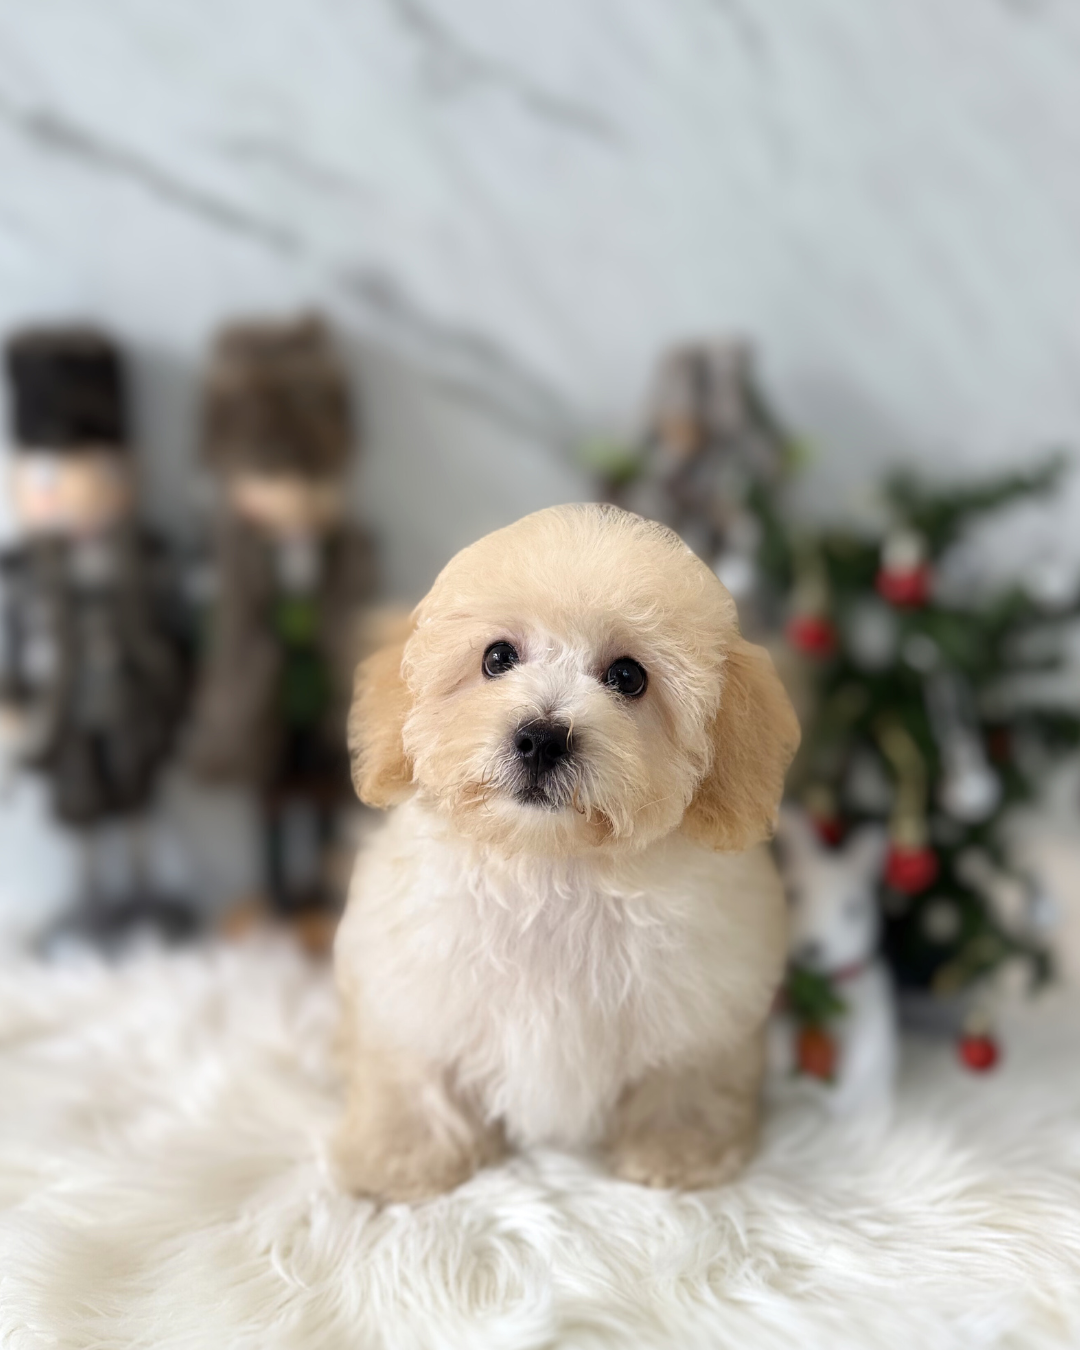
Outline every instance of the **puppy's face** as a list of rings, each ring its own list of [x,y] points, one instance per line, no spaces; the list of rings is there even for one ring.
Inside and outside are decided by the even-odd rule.
[[[364,799],[383,806],[413,790],[452,820],[458,832],[509,852],[575,853],[601,848],[641,847],[680,826],[719,848],[743,848],[769,832],[798,732],[789,706],[765,653],[741,641],[732,600],[717,579],[670,531],[627,513],[593,505],[545,510],[484,538],[452,559],[414,615],[415,627],[402,648],[381,653],[361,669],[351,731],[358,789]]]

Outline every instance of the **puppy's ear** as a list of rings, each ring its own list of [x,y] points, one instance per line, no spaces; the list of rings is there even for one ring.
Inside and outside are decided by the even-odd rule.
[[[683,830],[694,839],[718,851],[740,852],[769,837],[775,828],[785,774],[799,744],[800,729],[792,707],[767,651],[738,638],[725,663],[721,703],[708,732],[711,742],[711,764],[684,816]]]
[[[414,626],[411,620],[396,615],[392,620],[382,619],[379,624],[378,647],[359,664],[355,675],[353,699],[348,721],[348,743],[351,756],[353,784],[360,799],[367,805],[383,809],[403,799],[412,783],[412,765],[404,750],[403,727],[411,706],[411,698],[402,670],[405,647]]]

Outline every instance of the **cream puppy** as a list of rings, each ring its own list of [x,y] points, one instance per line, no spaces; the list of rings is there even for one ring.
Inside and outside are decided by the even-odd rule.
[[[797,722],[767,654],[740,638],[733,600],[715,576],[668,529],[616,509],[588,504],[544,510],[482,539],[453,558],[412,616],[409,633],[361,665],[350,729],[356,787],[365,803],[394,810],[359,858],[334,955],[343,1002],[349,1104],[333,1150],[339,1177],[349,1189],[387,1199],[416,1199],[453,1187],[507,1147],[547,1143],[603,1149],[618,1176],[657,1186],[713,1185],[733,1175],[753,1149],[765,1023],[785,962],[785,900],[761,842],[773,829],[785,771],[799,740]]]

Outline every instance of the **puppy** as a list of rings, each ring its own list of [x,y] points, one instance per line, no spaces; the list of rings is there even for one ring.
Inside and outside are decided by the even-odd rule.
[[[386,1200],[413,1200],[452,1188],[509,1146],[599,1147],[622,1178],[655,1186],[702,1187],[722,1182],[742,1167],[755,1140],[766,1019],[786,961],[785,901],[762,842],[773,830],[785,771],[800,739],[796,719],[767,654],[740,638],[733,600],[718,580],[669,529],[614,508],[586,505],[546,509],[484,538],[452,559],[413,614],[408,634],[361,665],[349,730],[356,788],[364,802],[393,811],[359,859],[335,949],[350,1096],[333,1155],[344,1186]]]

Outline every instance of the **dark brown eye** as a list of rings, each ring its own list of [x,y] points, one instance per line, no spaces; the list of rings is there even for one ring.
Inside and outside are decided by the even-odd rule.
[[[647,674],[643,667],[636,661],[628,657],[619,657],[608,669],[604,678],[606,684],[628,698],[637,698],[643,694],[647,686]]]
[[[499,676],[518,663],[519,657],[517,650],[509,643],[504,641],[492,644],[485,651],[482,664],[482,668],[486,677],[493,678]]]

